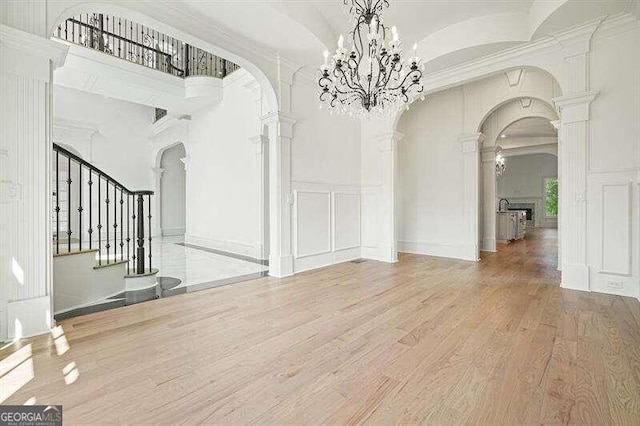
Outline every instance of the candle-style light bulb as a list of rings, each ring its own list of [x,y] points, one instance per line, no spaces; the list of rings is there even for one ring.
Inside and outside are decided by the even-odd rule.
[[[372,20],[371,19],[370,30],[371,33],[374,37],[377,36],[377,32],[378,22],[376,17],[374,16]]]
[[[328,61],[329,54],[328,50],[326,50],[323,52],[324,60],[324,65],[327,65]]]
[[[399,38],[396,26],[393,26],[392,29],[393,41],[396,42],[400,39]]]
[[[414,57],[417,56],[417,50],[418,44],[416,43],[418,42],[414,43],[413,48],[414,53]]]
[[[340,35],[338,41],[338,46],[341,50],[344,46],[344,39],[343,35]]]

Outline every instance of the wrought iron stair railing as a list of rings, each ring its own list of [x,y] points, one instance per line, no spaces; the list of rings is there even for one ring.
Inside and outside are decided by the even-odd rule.
[[[89,48],[135,63],[173,75],[184,78],[192,76],[206,76],[223,78],[239,68],[236,64],[148,27],[132,21],[111,15],[95,13],[87,13],[69,18],[55,29],[53,36],[59,39],[78,45]]]
[[[154,192],[149,190],[136,191],[130,190],[103,171],[64,148],[53,143],[53,253],[58,254],[97,250],[97,261],[99,266],[126,261],[128,274],[144,274],[152,271],[152,220],[151,203]],[[145,254],[145,241],[148,242],[148,253]]]

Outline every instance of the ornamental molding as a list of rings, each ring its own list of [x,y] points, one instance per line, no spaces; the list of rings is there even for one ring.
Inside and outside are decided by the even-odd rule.
[[[392,131],[377,135],[373,139],[377,141],[379,148],[380,152],[387,152],[395,150],[397,147],[398,142],[404,138],[404,134],[396,131]]]
[[[0,39],[3,46],[19,51],[26,54],[33,55],[50,60],[54,69],[61,67],[65,62],[68,50],[68,46],[62,43],[51,40],[26,32],[14,28],[6,25],[0,24]]]
[[[589,120],[589,106],[599,93],[598,91],[589,91],[558,97],[553,99],[557,111],[561,118],[560,120],[562,124],[565,124]]]
[[[271,112],[264,115],[260,118],[261,123],[270,127],[275,125],[278,126],[278,130],[279,136],[283,137],[292,138],[293,136],[293,129],[297,121],[294,117],[281,112]]]
[[[567,53],[565,49],[577,43],[585,46],[584,41],[588,36],[589,40],[596,30],[600,33],[605,33],[609,31],[619,31],[631,29],[638,25],[638,21],[628,14],[621,14],[603,20],[599,19],[588,22],[548,37],[508,49],[468,62],[431,73],[426,73],[423,77],[426,94],[460,85],[478,78],[497,73],[516,66],[520,68],[530,66],[536,66],[535,58],[552,54],[563,54],[558,58],[558,62],[565,58]],[[560,80],[561,75],[554,75],[555,79]],[[549,64],[548,59],[545,64]]]

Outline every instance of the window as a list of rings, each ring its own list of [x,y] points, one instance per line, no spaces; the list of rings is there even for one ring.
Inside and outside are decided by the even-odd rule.
[[[544,178],[545,196],[545,217],[556,217],[558,214],[558,178]]]

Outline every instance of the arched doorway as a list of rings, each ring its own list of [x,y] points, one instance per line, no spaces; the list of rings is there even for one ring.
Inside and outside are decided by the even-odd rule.
[[[185,234],[186,226],[186,174],[184,161],[186,154],[185,148],[182,143],[178,143],[162,152],[160,160],[161,179],[160,182],[160,192],[161,236],[181,236]]]

